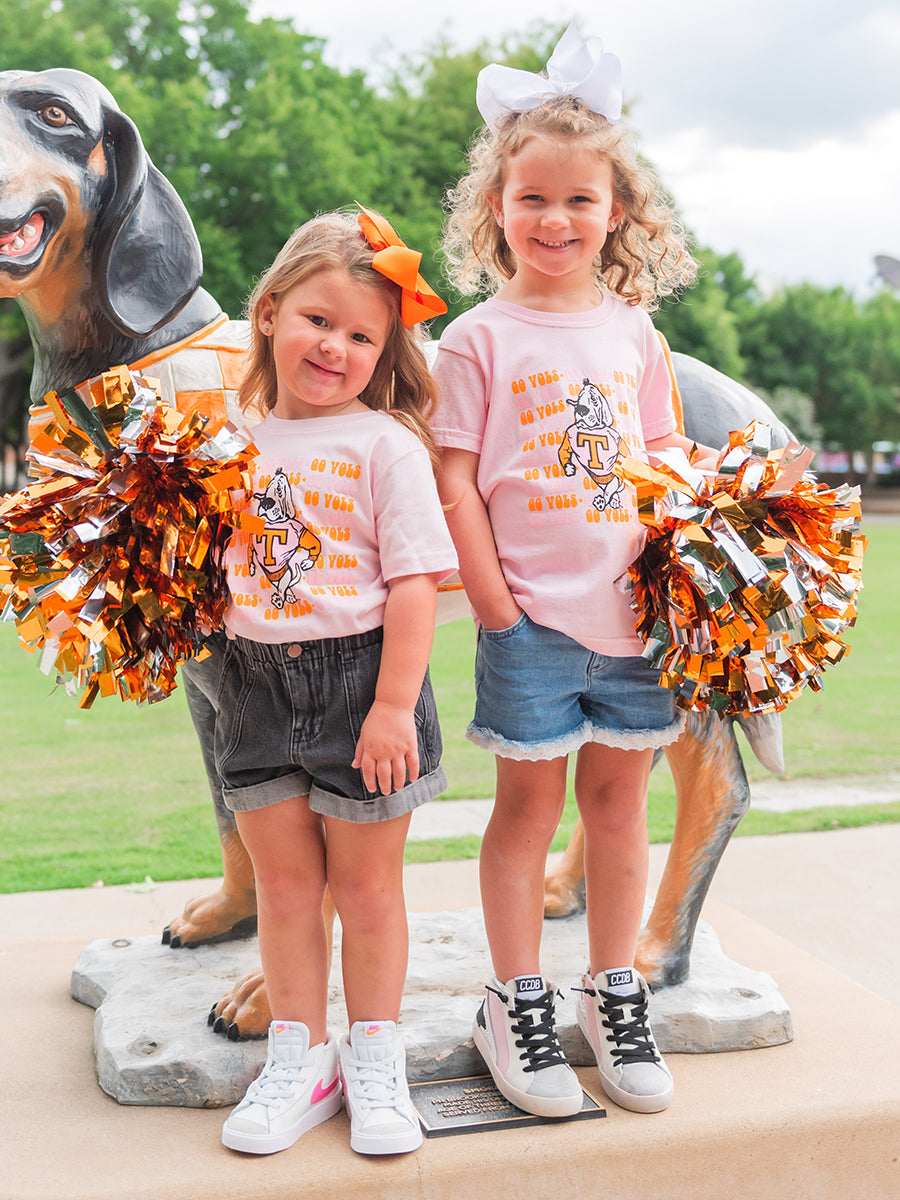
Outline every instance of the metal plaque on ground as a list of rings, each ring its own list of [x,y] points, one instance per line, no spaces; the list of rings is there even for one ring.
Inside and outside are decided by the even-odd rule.
[[[573,1116],[558,1118],[536,1116],[525,1112],[512,1104],[498,1091],[490,1075],[410,1084],[410,1093],[426,1137],[434,1137],[596,1118],[606,1116],[606,1112],[584,1091],[582,1110]]]

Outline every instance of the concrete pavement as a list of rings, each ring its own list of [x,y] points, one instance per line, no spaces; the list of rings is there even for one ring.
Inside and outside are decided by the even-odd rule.
[[[677,1096],[668,1112],[649,1117],[625,1112],[608,1103],[606,1120],[430,1139],[416,1155],[369,1159],[351,1153],[344,1114],[306,1135],[290,1151],[259,1160],[227,1152],[219,1144],[222,1110],[120,1107],[97,1086],[91,1050],[92,1012],[68,996],[70,970],[84,945],[97,937],[146,934],[159,930],[191,895],[210,890],[210,880],[166,883],[147,893],[119,887],[0,896],[0,948],[8,1005],[4,1028],[3,1166],[0,1175],[1,1200],[268,1200],[275,1197],[458,1200],[470,1191],[527,1194],[531,1200],[604,1195],[604,1200],[717,1200],[726,1195],[746,1200],[895,1200],[900,1194],[900,943],[895,933],[900,906],[900,825],[733,841],[723,858],[704,911],[731,958],[772,974],[792,1011],[796,1039],[788,1046],[726,1054],[670,1056]],[[478,903],[476,862],[408,866],[405,883],[410,910],[439,912]],[[661,873],[667,847],[652,847],[653,886]],[[603,1102],[592,1071],[580,1070],[583,1085]]]

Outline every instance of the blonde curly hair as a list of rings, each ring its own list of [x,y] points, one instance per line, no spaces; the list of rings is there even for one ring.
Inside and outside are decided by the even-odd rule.
[[[542,137],[564,145],[575,142],[606,160],[612,169],[615,199],[624,206],[623,216],[593,262],[597,286],[652,312],[663,297],[683,288],[694,280],[699,266],[688,249],[686,232],[654,172],[640,162],[629,132],[588,109],[572,95],[550,98],[528,112],[506,114],[494,132],[485,126],[475,137],[468,156],[469,169],[446,195],[447,218],[442,242],[450,280],[463,295],[491,294],[516,273],[516,259],[492,210],[487,196],[502,194],[509,161],[522,150],[529,138]]]
[[[266,295],[276,298],[325,269],[344,269],[355,283],[383,297],[392,314],[385,345],[367,386],[359,394],[360,401],[373,410],[386,412],[417,435],[429,451],[433,467],[437,468],[439,458],[428,421],[436,406],[437,389],[426,364],[423,339],[416,329],[404,327],[400,315],[401,289],[372,268],[374,251],[361,232],[355,212],[337,211],[316,216],[294,231],[257,283],[246,304],[251,340],[243,378],[238,391],[238,402],[242,410],[263,416],[274,408],[278,394],[272,339],[261,333],[258,308]]]

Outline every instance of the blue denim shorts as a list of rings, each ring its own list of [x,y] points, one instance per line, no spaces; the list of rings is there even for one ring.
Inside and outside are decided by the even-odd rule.
[[[217,768],[222,778],[225,803],[234,811],[252,811],[295,796],[308,795],[311,809],[322,814],[356,822],[373,822],[402,816],[446,789],[446,778],[440,764],[442,746],[435,701],[427,673],[415,711],[420,767],[419,779],[388,795],[367,790],[360,770],[351,766],[362,725],[374,700],[384,632],[379,628],[361,634],[296,643],[264,644],[237,637],[228,641],[218,696],[215,743]]]
[[[501,757],[522,760],[547,760],[563,756],[591,741],[615,747],[638,750],[663,746],[677,739],[685,724],[684,714],[675,708],[673,691],[658,686],[659,673],[641,657],[613,657],[593,652],[563,633],[538,625],[524,613],[514,625],[502,630],[479,630],[475,665],[476,709],[466,737]]]

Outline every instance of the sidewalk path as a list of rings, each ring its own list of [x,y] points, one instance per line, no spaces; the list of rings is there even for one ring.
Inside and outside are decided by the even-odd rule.
[[[751,783],[751,808],[775,812],[784,812],[821,807],[900,802],[900,774],[876,775],[804,777],[785,779],[773,777]],[[411,840],[458,837],[466,835],[482,836],[490,817],[493,801],[480,800],[438,801],[420,806],[413,812],[409,836]]]

